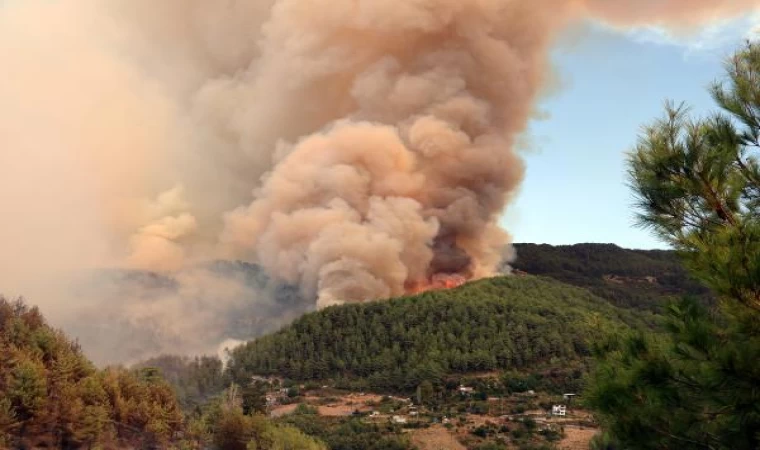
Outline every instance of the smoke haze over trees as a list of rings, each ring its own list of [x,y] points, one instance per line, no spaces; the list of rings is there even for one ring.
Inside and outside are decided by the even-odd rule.
[[[274,304],[271,291],[251,289],[241,281],[197,268],[199,264],[220,259],[238,259],[260,265],[275,282],[298,286],[311,307],[396,296],[434,284],[434,276],[478,278],[496,271],[509,236],[496,223],[520,184],[524,168],[515,145],[534,111],[535,101],[551,78],[547,55],[557,35],[572,23],[591,19],[619,27],[654,25],[681,30],[756,9],[754,0],[673,0],[635,5],[623,0],[542,0],[519,2],[505,0],[345,1],[251,0],[236,2],[125,0],[51,2],[43,0],[9,0],[0,6],[0,55],[6,80],[0,87],[1,143],[0,210],[13,219],[0,226],[0,284],[8,295],[22,295],[41,304],[55,322],[80,335],[80,313],[116,322],[152,321],[163,347],[174,347],[192,326],[217,323],[242,305],[267,311]],[[166,297],[136,288],[116,301],[96,289],[73,291],[85,271],[121,268],[170,273],[179,288]],[[193,337],[181,351],[213,351],[223,339],[205,332]],[[93,349],[101,343],[87,337],[82,344]]]
[[[242,0],[231,2],[200,0],[7,0],[0,2],[0,169],[0,295],[24,295],[34,306],[0,297],[0,448],[322,449],[362,447],[371,439],[375,448],[407,448],[404,436],[385,439],[378,430],[355,421],[305,434],[324,423],[300,414],[290,424],[264,418],[264,387],[250,384],[251,373],[284,375],[298,381],[330,378],[344,386],[430,394],[463,375],[500,370],[499,389],[581,390],[595,350],[604,357],[593,372],[587,398],[608,430],[612,444],[630,448],[756,449],[760,443],[760,365],[760,162],[760,48],[751,44],[727,64],[727,83],[711,90],[724,114],[692,121],[686,109],[669,106],[666,118],[647,128],[629,163],[643,221],[676,249],[688,272],[667,252],[628,251],[608,246],[518,246],[517,264],[510,234],[497,223],[519,190],[524,171],[519,145],[540,96],[553,86],[549,52],[564,29],[589,19],[622,29],[649,25],[680,33],[735,15],[759,12],[758,0]],[[666,307],[665,331],[659,326],[665,298],[684,294],[697,297]],[[243,342],[225,363],[213,354]],[[104,364],[142,360],[132,369]],[[39,309],[74,339],[48,324]],[[493,278],[517,268],[528,273]]]

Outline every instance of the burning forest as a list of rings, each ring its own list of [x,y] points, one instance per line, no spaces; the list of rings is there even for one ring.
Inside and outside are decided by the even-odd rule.
[[[517,145],[551,76],[548,52],[560,32],[581,20],[597,20],[619,28],[651,25],[684,31],[703,23],[756,9],[756,0],[677,0],[632,2],[621,0],[242,0],[227,2],[196,0],[76,0],[68,2],[12,0],[0,6],[0,51],[6,78],[0,85],[1,106],[0,208],[7,219],[0,228],[0,281],[9,294],[25,294],[76,334],[82,309],[139,327],[149,318],[161,339],[176,343],[189,333],[200,333],[190,351],[200,351],[219,342],[204,343],[203,324],[218,324],[231,306],[286,317],[269,290],[238,288],[227,278],[219,295],[217,274],[197,268],[212,260],[240,260],[258,265],[277,284],[297,286],[311,308],[390,297],[432,289],[448,288],[495,273],[512,238],[497,223],[520,186],[525,169]],[[180,284],[171,295],[154,297],[131,289],[104,302],[95,287],[71,294],[72,279],[103,267],[169,274]],[[185,321],[195,324],[192,331],[175,324]]]

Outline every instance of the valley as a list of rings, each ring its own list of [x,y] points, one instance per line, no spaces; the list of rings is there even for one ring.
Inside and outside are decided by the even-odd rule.
[[[515,275],[490,278],[395,299],[330,307],[301,317],[275,331],[231,350],[225,364],[215,356],[190,357],[162,355],[132,366],[129,371],[141,380],[165,380],[174,392],[184,416],[182,427],[187,430],[208,430],[200,434],[177,432],[160,435],[164,442],[181,441],[193,448],[204,449],[223,420],[268,420],[266,427],[320,441],[333,450],[518,449],[585,449],[600,430],[593,416],[583,407],[583,396],[563,397],[568,393],[582,394],[592,367],[594,350],[616,336],[633,332],[660,333],[660,307],[673,295],[704,293],[700,285],[693,283],[667,253],[635,252],[611,246],[585,244],[572,247],[516,246],[521,257],[515,264]],[[260,276],[257,267],[237,264],[234,268],[249,277]],[[118,442],[118,428],[99,435],[108,442]],[[53,364],[39,376],[56,377],[57,366]],[[551,412],[555,406],[566,406],[564,417]],[[235,333],[245,332],[236,324]]]

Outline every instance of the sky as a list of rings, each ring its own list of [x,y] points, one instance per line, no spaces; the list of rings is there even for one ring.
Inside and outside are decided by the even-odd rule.
[[[561,86],[540,103],[541,114],[532,123],[527,136],[528,147],[525,152],[527,174],[517,200],[506,211],[501,224],[514,236],[515,242],[549,243],[554,245],[587,242],[614,243],[627,248],[667,248],[649,232],[634,226],[633,198],[625,177],[625,156],[634,146],[641,127],[662,115],[665,100],[684,101],[691,105],[695,114],[705,114],[714,108],[706,87],[722,75],[725,58],[751,34],[758,17],[746,17],[729,23],[719,24],[686,37],[674,38],[656,30],[637,30],[624,33],[601,26],[589,24],[568,34],[553,52],[553,59]]]

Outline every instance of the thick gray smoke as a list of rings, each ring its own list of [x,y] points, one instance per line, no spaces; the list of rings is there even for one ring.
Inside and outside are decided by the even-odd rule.
[[[0,7],[0,57],[4,73],[0,89],[0,212],[0,286],[7,295],[23,294],[83,339],[84,346],[111,355],[126,348],[131,330],[155,330],[153,342],[128,345],[150,351],[209,351],[226,337],[246,338],[245,333],[222,333],[228,313],[245,310],[269,323],[316,306],[386,297],[420,289],[443,278],[461,279],[487,276],[498,266],[502,248],[511,239],[496,223],[522,180],[523,166],[515,146],[548,79],[547,52],[557,34],[572,22],[594,18],[618,26],[656,25],[684,29],[758,8],[755,0],[307,0],[68,0],[6,0]],[[198,267],[221,258],[247,261],[262,266],[275,283],[298,285],[307,303],[294,306],[275,297],[270,286],[252,288],[240,280]],[[159,272],[177,286],[164,292],[133,280],[128,288],[94,283],[87,289],[72,290],[72,281],[93,270],[124,269]],[[86,322],[100,322],[105,317],[124,331],[110,342]],[[250,336],[269,328],[252,324]]]
[[[208,354],[232,340],[247,340],[267,332],[273,332],[313,308],[313,301],[307,301],[295,286],[287,286],[271,281],[260,268],[244,263],[216,262],[183,269],[177,272],[159,274],[151,272],[115,270],[99,271],[80,281],[75,292],[80,303],[69,314],[63,313],[58,318],[73,329],[87,348],[89,357],[100,363],[117,362],[136,362],[151,356],[166,354]],[[88,299],[98,299],[95,303],[88,305],[81,304]]]

